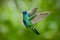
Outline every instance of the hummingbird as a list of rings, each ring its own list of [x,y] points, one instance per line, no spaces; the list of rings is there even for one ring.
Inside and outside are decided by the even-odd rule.
[[[32,9],[29,13],[26,11],[21,12],[23,13],[23,22],[26,27],[26,28],[30,28],[35,34],[40,35],[40,33],[36,30],[38,29],[34,28],[34,25],[32,24],[34,24],[39,20],[47,16],[49,12],[49,11],[42,12],[38,14],[35,14],[38,8],[33,8],[35,9]]]
[[[35,14],[38,8],[34,8],[30,11],[29,12],[25,11],[21,12],[23,13],[23,22],[26,27],[26,28],[30,28],[35,34],[40,35],[40,33],[36,30],[38,29],[34,28],[34,24],[39,21],[45,18],[49,15],[50,12],[51,14],[51,11],[47,11],[36,14]],[[13,0],[16,5],[16,6],[20,13],[20,10],[17,0]]]

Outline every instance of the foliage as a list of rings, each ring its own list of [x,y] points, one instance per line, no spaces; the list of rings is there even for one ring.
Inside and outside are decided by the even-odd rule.
[[[5,0],[7,1],[3,0],[0,0],[0,40],[60,40],[60,0],[16,0],[16,1],[18,5],[17,7],[16,3],[13,1],[15,0]],[[42,34],[41,35],[37,35],[33,33],[30,29],[25,28],[25,27],[22,21],[23,20],[22,13],[23,10],[27,10],[28,11],[32,9],[33,8],[34,8],[37,7],[38,8],[38,12],[48,11],[48,10],[53,12],[45,19],[36,23],[35,25],[34,23],[35,28],[39,30],[38,31]]]

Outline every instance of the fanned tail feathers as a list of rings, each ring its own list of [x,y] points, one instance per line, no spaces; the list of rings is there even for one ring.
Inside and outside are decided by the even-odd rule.
[[[33,27],[31,27],[32,30],[35,34],[40,35],[40,33]]]

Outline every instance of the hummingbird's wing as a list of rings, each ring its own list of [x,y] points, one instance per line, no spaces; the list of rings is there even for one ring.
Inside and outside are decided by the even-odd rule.
[[[44,11],[46,12],[42,12],[38,14],[37,13],[35,17],[31,19],[32,24],[34,24],[38,21],[43,19],[49,15],[49,13],[52,13],[49,11]]]
[[[34,8],[30,11],[29,12],[29,16],[31,16],[35,14],[38,8]]]

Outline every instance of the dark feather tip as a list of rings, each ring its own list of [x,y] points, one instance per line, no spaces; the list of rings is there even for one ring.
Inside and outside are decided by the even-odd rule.
[[[34,31],[37,35],[41,35],[40,34],[35,28]]]
[[[35,34],[40,35],[40,33],[33,27],[31,27],[32,30]]]

